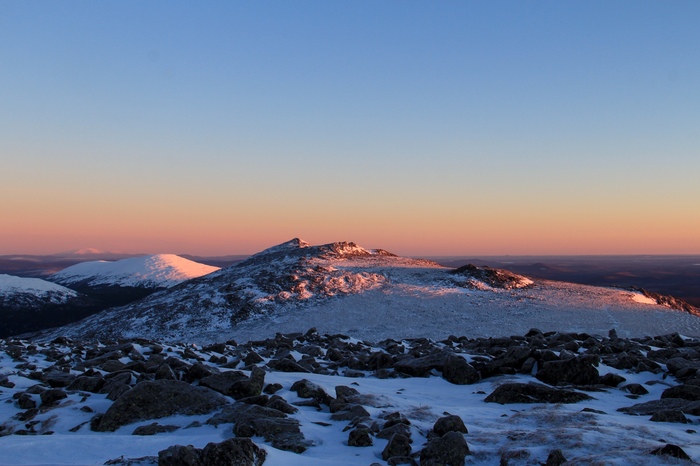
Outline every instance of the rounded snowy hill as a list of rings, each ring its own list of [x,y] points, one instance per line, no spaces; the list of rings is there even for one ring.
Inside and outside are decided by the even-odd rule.
[[[400,257],[382,250],[369,250],[349,242],[312,246],[298,238],[260,252],[238,264],[159,292],[123,307],[109,309],[80,322],[43,333],[44,339],[64,335],[79,339],[132,337],[157,338],[173,341],[208,342],[233,338],[242,341],[271,337],[277,332],[294,332],[313,327],[325,333],[342,333],[373,341],[396,336],[442,338],[451,335],[488,336],[496,334],[523,334],[533,327],[600,334],[614,327],[621,335],[632,336],[680,332],[691,336],[700,334],[700,317],[662,305],[640,292],[531,279],[505,270],[470,265],[455,270],[427,260]]]
[[[77,297],[78,293],[75,291],[60,285],[51,282],[36,278],[29,278],[0,274],[0,303],[6,304],[10,302],[21,303],[28,305],[38,302],[64,303],[72,298]]]
[[[192,261],[173,254],[160,254],[129,258],[116,261],[93,261],[85,262],[71,266],[49,277],[53,281],[65,285],[112,286],[154,288],[168,288],[187,280],[205,275],[219,270],[219,268]]]

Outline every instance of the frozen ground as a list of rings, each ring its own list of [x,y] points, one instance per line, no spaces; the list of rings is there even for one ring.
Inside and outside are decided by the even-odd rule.
[[[405,338],[423,337],[441,339],[451,335],[474,337],[487,337],[495,335],[521,335],[533,327],[558,331],[582,332],[604,335],[614,327],[620,336],[629,337],[681,332],[690,336],[700,336],[700,317],[658,305],[638,293],[618,289],[597,287],[557,282],[539,282],[531,288],[514,290],[483,290],[404,283],[307,306],[288,308],[239,323],[231,330],[211,332],[192,337],[192,341],[204,343],[232,337],[240,341],[245,341],[271,337],[277,332],[292,332],[300,328],[317,327],[321,333],[344,333],[372,341],[398,336]]]
[[[280,383],[283,388],[277,393],[292,403],[302,400],[288,388],[296,381],[306,377],[332,394],[336,385],[351,386],[370,398],[366,408],[373,419],[380,419],[383,414],[398,411],[410,419],[414,451],[420,450],[435,420],[447,413],[461,416],[469,431],[465,436],[472,454],[466,458],[466,465],[499,465],[504,457],[509,465],[542,465],[553,448],[561,448],[571,465],[662,465],[687,463],[670,457],[649,455],[649,451],[667,443],[680,444],[692,459],[700,459],[700,438],[696,432],[699,422],[696,416],[688,416],[692,424],[650,423],[647,416],[632,416],[616,412],[617,408],[659,398],[661,392],[674,382],[659,374],[644,372],[636,374],[601,365],[597,368],[601,375],[610,372],[621,374],[631,383],[641,383],[650,393],[631,401],[623,391],[613,388],[589,394],[596,399],[567,405],[535,404],[503,405],[483,402],[486,395],[503,382],[534,380],[529,374],[492,377],[473,385],[452,385],[440,377],[379,380],[373,377],[357,378],[327,375],[269,372],[265,383]],[[158,419],[158,424],[180,426],[178,431],[150,436],[132,436],[135,427],[151,424],[151,420],[127,425],[110,434],[90,431],[89,422],[95,413],[85,412],[87,406],[96,413],[103,413],[111,403],[104,395],[73,392],[57,407],[42,412],[34,420],[36,429],[46,435],[7,435],[0,437],[0,465],[100,465],[109,460],[150,457],[127,464],[140,465],[153,464],[158,452],[173,444],[193,445],[200,448],[210,442],[219,442],[232,436],[230,424],[193,426],[206,421],[210,416],[174,416]],[[349,421],[332,421],[327,406],[322,408],[302,407],[293,417],[300,421],[303,435],[315,444],[302,454],[274,449],[261,438],[252,439],[269,453],[265,465],[316,466],[385,464],[380,456],[388,441],[376,438],[372,447],[351,447],[347,445],[348,432],[343,432]],[[11,395],[32,386],[36,382],[19,376],[9,356],[3,352],[0,356],[0,369],[16,386],[11,389],[3,388],[0,394],[0,418],[5,433],[23,426],[13,417],[19,412]],[[28,361],[39,369],[51,364],[38,354]],[[166,348],[166,354],[176,357],[182,348]],[[586,407],[598,412],[581,412]]]

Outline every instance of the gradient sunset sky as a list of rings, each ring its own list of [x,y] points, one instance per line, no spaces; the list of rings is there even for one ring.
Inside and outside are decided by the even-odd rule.
[[[4,0],[0,6],[0,253],[50,253],[88,247],[121,252],[168,252],[206,255],[247,254],[298,236],[314,244],[345,240],[406,255],[700,253],[700,1],[271,1],[237,2]]]

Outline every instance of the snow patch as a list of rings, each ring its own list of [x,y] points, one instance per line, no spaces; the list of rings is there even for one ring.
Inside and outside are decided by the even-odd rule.
[[[633,301],[637,302],[637,303],[653,305],[658,305],[657,301],[640,293],[633,293],[631,296]]]

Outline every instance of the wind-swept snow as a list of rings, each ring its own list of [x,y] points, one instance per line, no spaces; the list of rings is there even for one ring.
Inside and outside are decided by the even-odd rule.
[[[67,284],[84,283],[91,286],[102,285],[136,286],[157,288],[174,286],[186,280],[198,277],[217,271],[219,268],[202,264],[171,254],[160,254],[156,255],[129,258],[116,261],[94,261],[84,262],[67,268],[51,276],[50,279],[59,283]]]

